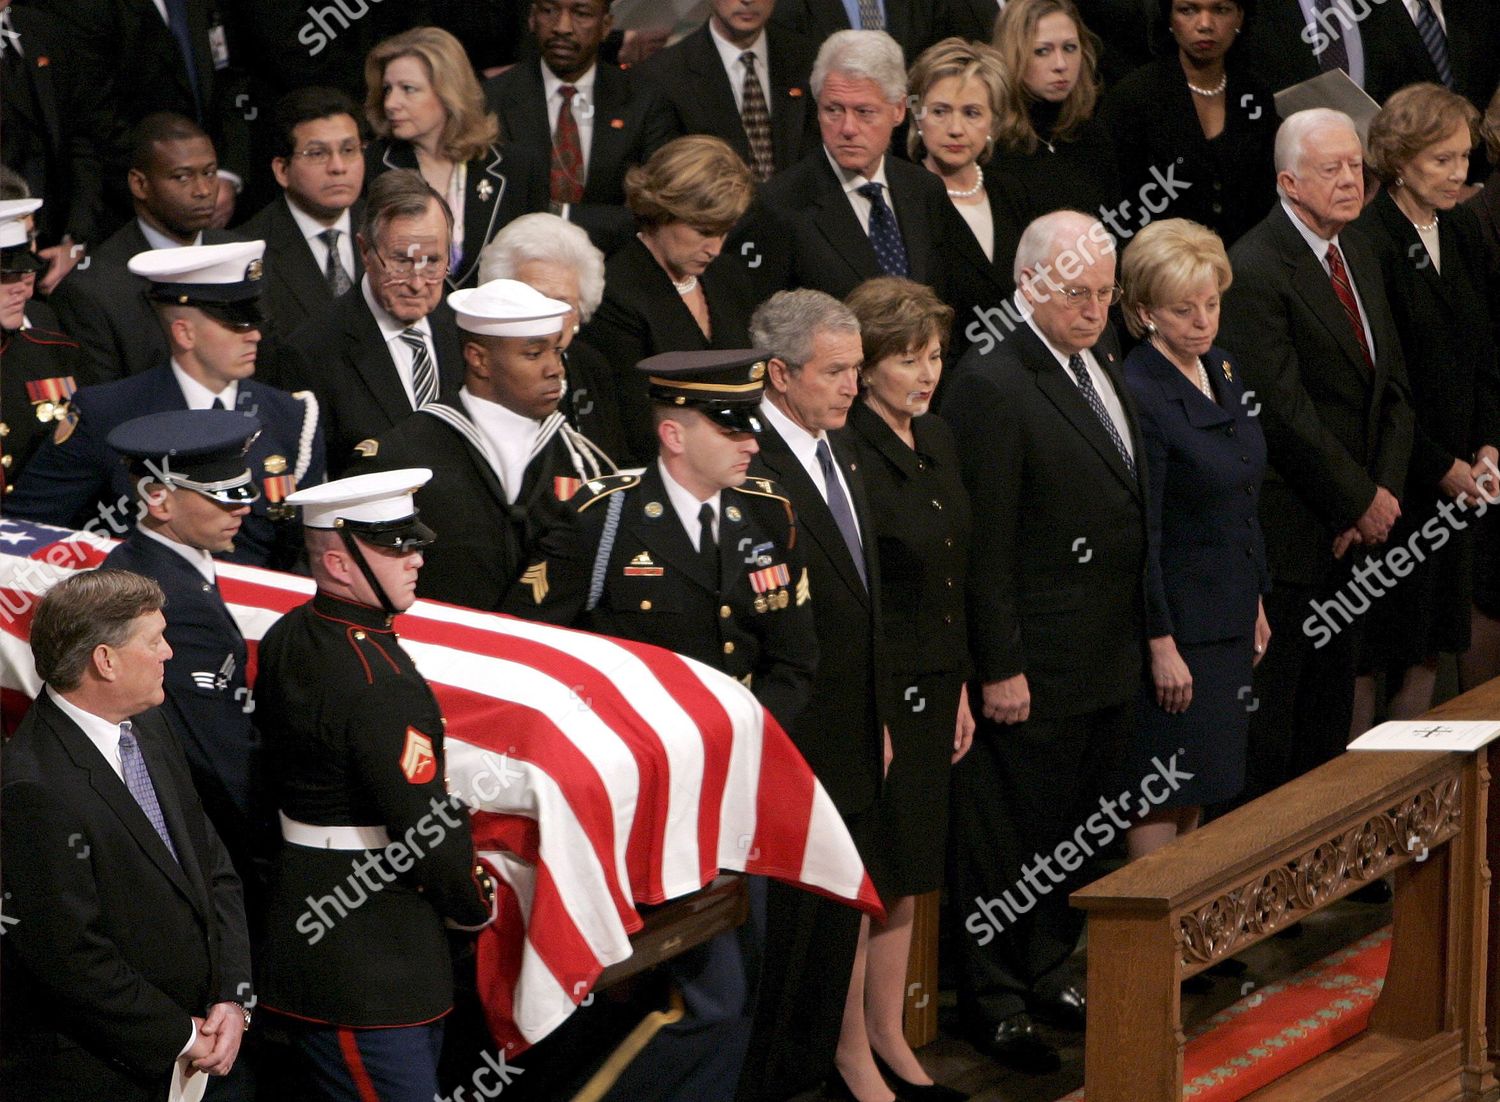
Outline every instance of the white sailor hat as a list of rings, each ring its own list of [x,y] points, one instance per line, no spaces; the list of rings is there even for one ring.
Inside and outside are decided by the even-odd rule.
[[[257,323],[263,320],[257,301],[260,295],[265,241],[257,240],[150,250],[134,255],[128,262],[129,271],[150,281],[146,296],[156,302],[195,306],[231,321]]]
[[[526,283],[511,279],[496,279],[477,287],[453,292],[448,297],[448,303],[456,313],[459,328],[477,335],[526,338],[550,335],[561,331],[564,317],[573,309],[566,303],[549,298]]]
[[[302,522],[305,527],[323,529],[347,528],[367,544],[408,551],[430,544],[436,536],[420,521],[412,495],[432,478],[432,470],[425,468],[408,468],[353,476],[299,490],[285,498],[286,504],[302,507]]]
[[[45,266],[31,250],[31,233],[26,220],[42,207],[43,200],[35,198],[0,201],[0,270],[25,272],[39,270]]]

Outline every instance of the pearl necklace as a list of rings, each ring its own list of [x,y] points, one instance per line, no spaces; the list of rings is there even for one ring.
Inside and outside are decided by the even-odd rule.
[[[1197,383],[1198,387],[1203,394],[1211,401],[1216,401],[1205,369],[1201,357],[1196,360]]]
[[[1206,98],[1213,98],[1223,94],[1227,86],[1227,72],[1220,80],[1217,85],[1210,89],[1201,88],[1188,81],[1187,84],[1191,92]]]
[[[1438,225],[1438,214],[1434,212],[1432,220],[1425,224],[1412,221],[1414,228],[1420,232],[1430,232],[1436,229]]]
[[[673,283],[675,289],[679,295],[684,296],[691,294],[698,287],[698,277],[691,274],[688,278],[680,282],[674,280]]]
[[[966,189],[946,189],[949,196],[953,198],[969,198],[979,193],[984,184],[984,177],[981,167],[975,162],[976,181],[972,186]]]

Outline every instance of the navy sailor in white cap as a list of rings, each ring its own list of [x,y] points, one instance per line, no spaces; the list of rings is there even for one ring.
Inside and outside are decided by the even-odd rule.
[[[419,519],[411,496],[432,474],[424,468],[352,476],[298,492],[288,502],[301,508],[316,595],[274,624],[261,641],[256,685],[257,712],[277,790],[283,846],[277,861],[259,977],[260,1008],[277,1017],[311,1065],[313,1096],[333,1100],[379,1099],[383,1102],[428,1102],[438,1094],[437,1068],[446,1018],[453,1006],[453,976],[445,927],[476,931],[492,921],[495,889],[475,862],[467,810],[446,791],[442,714],[432,692],[397,638],[393,623],[415,601],[416,579],[433,534]]]
[[[420,465],[432,468],[435,477],[417,493],[417,502],[441,538],[429,553],[417,587],[419,596],[486,610],[499,609],[515,589],[541,531],[551,524],[555,511],[585,483],[615,470],[614,462],[591,441],[568,425],[559,407],[567,386],[560,351],[563,324],[572,308],[517,280],[499,279],[448,295],[457,318],[465,363],[465,384],[456,394],[424,405],[385,433],[358,443],[350,474]]]
[[[234,549],[224,556],[231,561],[289,569],[298,561],[301,540],[283,500],[297,488],[318,484],[326,478],[318,408],[311,394],[290,395],[253,380],[262,320],[259,307],[264,242],[252,241],[145,251],[130,260],[130,271],[149,280],[148,296],[168,340],[170,359],[139,375],[79,390],[5,503],[8,515],[120,536],[132,529],[134,501],[127,470],[106,439],[123,422],[152,413],[188,409],[227,409],[258,420],[264,429],[247,456],[260,497],[246,518]]]

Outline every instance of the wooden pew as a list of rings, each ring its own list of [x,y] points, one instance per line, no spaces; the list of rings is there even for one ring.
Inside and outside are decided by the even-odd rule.
[[[1392,952],[1383,992],[1365,1032],[1250,1095],[1253,1102],[1428,1102],[1491,1099],[1500,1095],[1487,1043],[1486,1007],[1496,1010],[1488,924],[1493,891],[1486,854],[1495,846],[1488,825],[1489,750],[1476,754],[1351,752],[1073,894],[1072,903],[1088,913],[1088,1018],[1085,1083],[1088,1102],[1177,1102],[1182,1096],[1184,1038],[1179,999],[1181,981],[1298,921],[1377,877],[1395,874]],[[1499,678],[1428,713],[1435,719],[1500,719]]]

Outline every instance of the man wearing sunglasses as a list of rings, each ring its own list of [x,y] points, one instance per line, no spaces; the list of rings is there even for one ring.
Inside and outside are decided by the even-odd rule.
[[[365,271],[357,287],[314,316],[289,337],[287,367],[292,381],[315,392],[324,413],[331,472],[342,475],[360,441],[377,437],[418,408],[458,389],[465,369],[453,312],[443,301],[453,227],[451,210],[416,170],[400,169],[381,173],[370,185],[357,242]]]
[[[107,438],[114,428],[136,417],[169,410],[226,409],[259,420],[264,429],[245,456],[261,494],[225,559],[286,569],[298,563],[301,539],[282,500],[300,485],[320,484],[325,478],[323,441],[316,401],[309,395],[292,396],[253,380],[262,321],[259,300],[264,242],[252,241],[145,251],[130,259],[129,272],[148,281],[147,294],[169,347],[169,357],[154,368],[122,380],[79,390],[5,503],[7,514],[121,537],[133,527],[136,505],[129,475]]]

